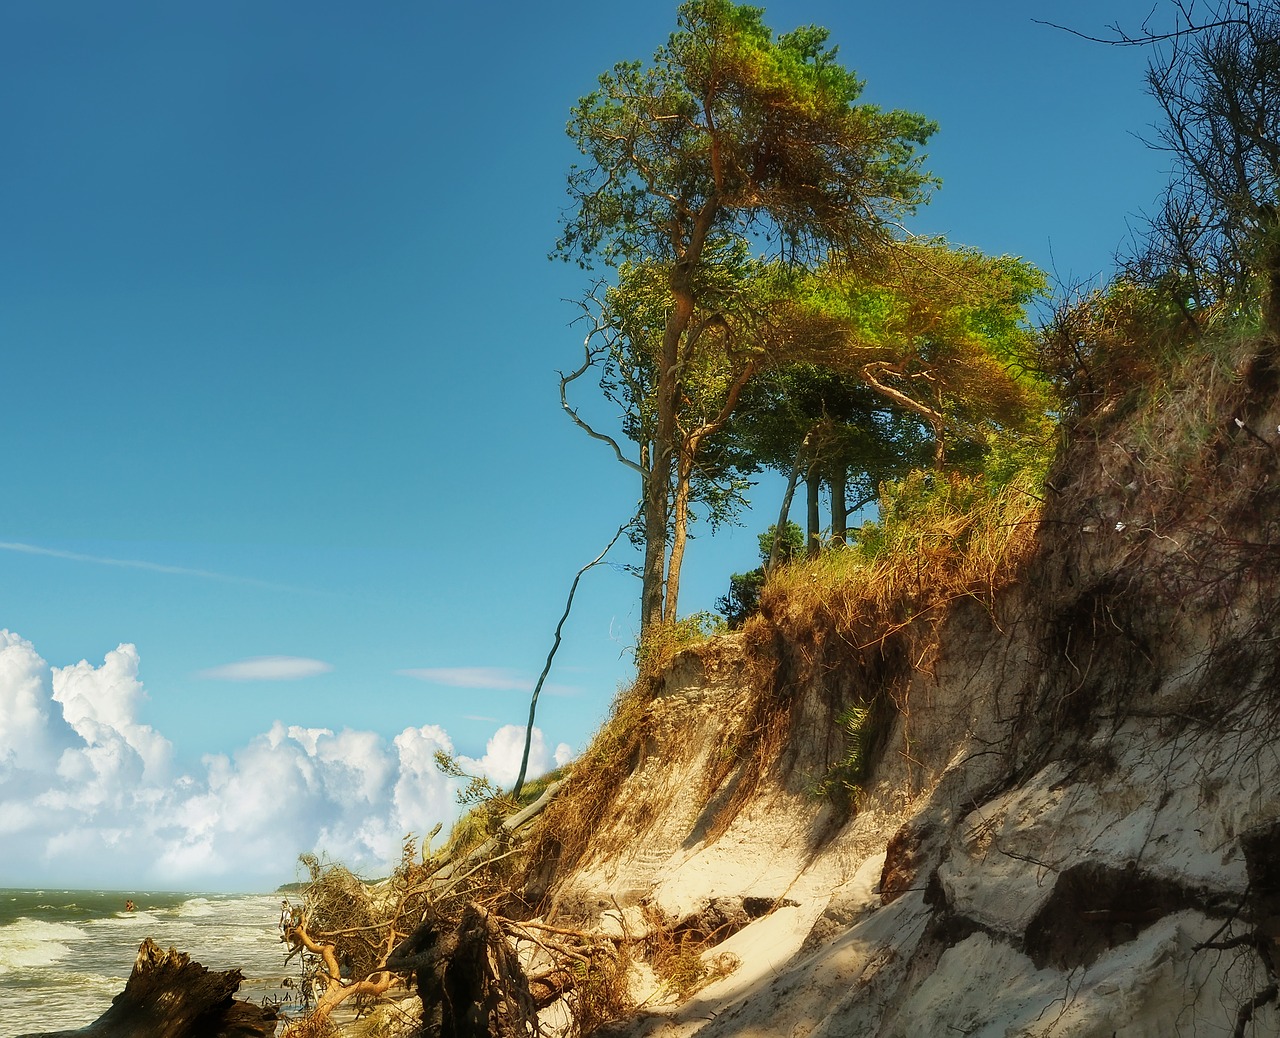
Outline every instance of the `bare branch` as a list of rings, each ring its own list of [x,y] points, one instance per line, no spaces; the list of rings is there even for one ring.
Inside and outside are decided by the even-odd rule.
[[[584,342],[585,361],[579,368],[567,375],[563,372],[558,372],[560,379],[560,396],[562,408],[576,425],[591,437],[605,443],[612,448],[618,461],[644,477],[645,471],[639,463],[627,457],[618,443],[613,437],[598,431],[583,419],[567,400],[567,391],[569,384],[579,378],[596,363],[600,351],[590,349],[590,334]]]
[[[603,550],[592,560],[578,570],[572,582],[561,617],[555,629],[553,643],[531,695],[525,740],[520,769],[511,792],[512,798],[518,798],[526,776],[536,707],[540,693],[562,639],[562,631],[571,611],[574,597],[582,576],[589,570],[601,562],[623,534],[635,522],[634,518],[621,525]]]
[[[1201,32],[1233,25],[1247,25],[1247,18],[1221,18],[1201,23],[1193,23],[1189,16],[1189,10],[1184,4],[1177,4],[1178,9],[1186,21],[1185,25],[1163,33],[1153,33],[1145,31],[1137,35],[1129,35],[1116,23],[1106,26],[1115,34],[1109,37],[1093,36],[1067,26],[1041,19],[1031,19],[1033,23],[1064,32],[1088,42],[1120,47],[1150,46],[1161,42],[1176,41]]]

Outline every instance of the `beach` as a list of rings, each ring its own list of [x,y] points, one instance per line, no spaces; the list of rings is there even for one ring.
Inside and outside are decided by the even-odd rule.
[[[301,965],[296,957],[286,965],[286,948],[279,940],[280,894],[230,894],[191,892],[65,890],[52,888],[31,890],[0,889],[0,1035],[81,1027],[98,1019],[125,985],[141,942],[149,936],[162,947],[175,947],[211,970],[240,969],[246,978],[238,996],[246,1000],[279,1002],[287,1010],[300,991]]]

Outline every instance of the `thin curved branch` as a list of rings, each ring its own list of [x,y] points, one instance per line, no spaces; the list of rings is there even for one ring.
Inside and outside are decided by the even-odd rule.
[[[866,364],[862,370],[863,377],[874,390],[923,417],[936,429],[945,422],[945,417],[942,413],[877,379],[878,374],[902,375],[892,364],[882,361]]]
[[[570,614],[575,594],[582,576],[589,570],[601,562],[626,530],[634,524],[634,518],[621,525],[605,548],[592,560],[578,570],[572,582],[565,604],[564,610],[555,629],[553,643],[531,695],[525,742],[520,769],[511,793],[512,798],[518,798],[526,775],[537,701],[546,678],[551,668],[554,657],[561,643],[563,627]]]
[[[1131,36],[1114,24],[1107,26],[1116,33],[1111,38],[1092,36],[1075,29],[1042,19],[1030,19],[1034,23],[1062,31],[1085,41],[1113,46],[1124,47],[1149,46],[1157,43],[1180,39],[1206,30],[1234,25],[1248,25],[1247,18],[1223,18],[1199,24],[1192,22],[1184,5],[1177,4],[1179,11],[1187,21],[1186,26],[1163,33],[1153,33],[1145,32],[1137,36]]]
[[[640,464],[626,456],[617,441],[612,437],[595,429],[583,419],[567,400],[567,386],[580,377],[595,364],[598,351],[592,351],[590,344],[590,334],[584,342],[584,362],[579,368],[567,375],[562,371],[558,372],[560,379],[560,396],[562,408],[576,425],[592,438],[599,440],[610,446],[619,462],[643,476],[645,472]]]
[[[396,976],[384,968],[386,959],[399,936],[393,927],[388,930],[387,948],[380,960],[378,969],[364,979],[345,985],[341,978],[341,971],[333,943],[318,941],[309,934],[304,926],[290,928],[287,935],[295,939],[309,951],[320,956],[324,964],[324,978],[325,989],[314,1011],[313,1018],[319,1020],[327,1019],[336,1007],[355,995],[381,995],[390,989]]]

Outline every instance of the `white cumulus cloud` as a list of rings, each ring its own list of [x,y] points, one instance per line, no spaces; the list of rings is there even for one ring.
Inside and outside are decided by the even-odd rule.
[[[508,724],[502,727],[488,740],[485,754],[480,758],[459,757],[458,762],[465,771],[486,775],[502,787],[512,787],[518,774],[524,749],[526,727]],[[554,752],[549,751],[542,731],[535,726],[532,732],[527,778],[537,777],[571,760],[571,749],[565,744],[560,744]]]
[[[147,778],[164,778],[171,756],[171,744],[149,726],[137,723],[137,710],[146,695],[137,677],[139,658],[136,646],[122,643],[118,648],[107,654],[101,667],[95,668],[85,660],[66,668],[54,668],[52,674],[53,701],[62,705],[62,717],[100,758],[125,758],[131,751],[140,759]]]
[[[450,823],[459,811],[455,796],[459,780],[444,776],[435,765],[436,752],[456,753],[448,732],[436,725],[406,728],[389,742],[374,732],[303,727],[279,721],[234,751],[207,755],[192,773],[175,773],[173,747],[162,734],[139,722],[139,708],[146,700],[136,647],[125,643],[107,654],[99,666],[86,661],[51,669],[28,640],[0,629],[0,874],[0,886],[57,883],[97,887],[151,885],[169,888],[270,888],[293,877],[299,851],[323,853],[366,875],[379,875],[397,860],[404,835],[413,831],[419,839],[438,822]],[[497,730],[480,759],[458,758],[465,769],[507,786],[514,780],[523,747],[524,727],[508,725]],[[529,773],[531,778],[568,759],[569,748],[562,744],[550,752],[542,732],[534,727]]]
[[[6,779],[10,771],[41,768],[57,757],[63,747],[71,744],[74,734],[62,721],[60,711],[54,719],[49,693],[49,668],[30,642],[7,630],[0,630],[0,779]]]

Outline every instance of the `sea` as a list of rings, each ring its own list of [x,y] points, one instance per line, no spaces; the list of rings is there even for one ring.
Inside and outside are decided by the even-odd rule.
[[[150,937],[163,948],[175,947],[214,972],[239,968],[246,978],[237,997],[279,1005],[283,1012],[301,1011],[302,964],[296,956],[286,964],[287,950],[278,933],[281,895],[47,889],[39,890],[0,889],[0,1036],[7,1038],[29,1032],[78,1028],[95,1021],[124,987],[143,939]]]

